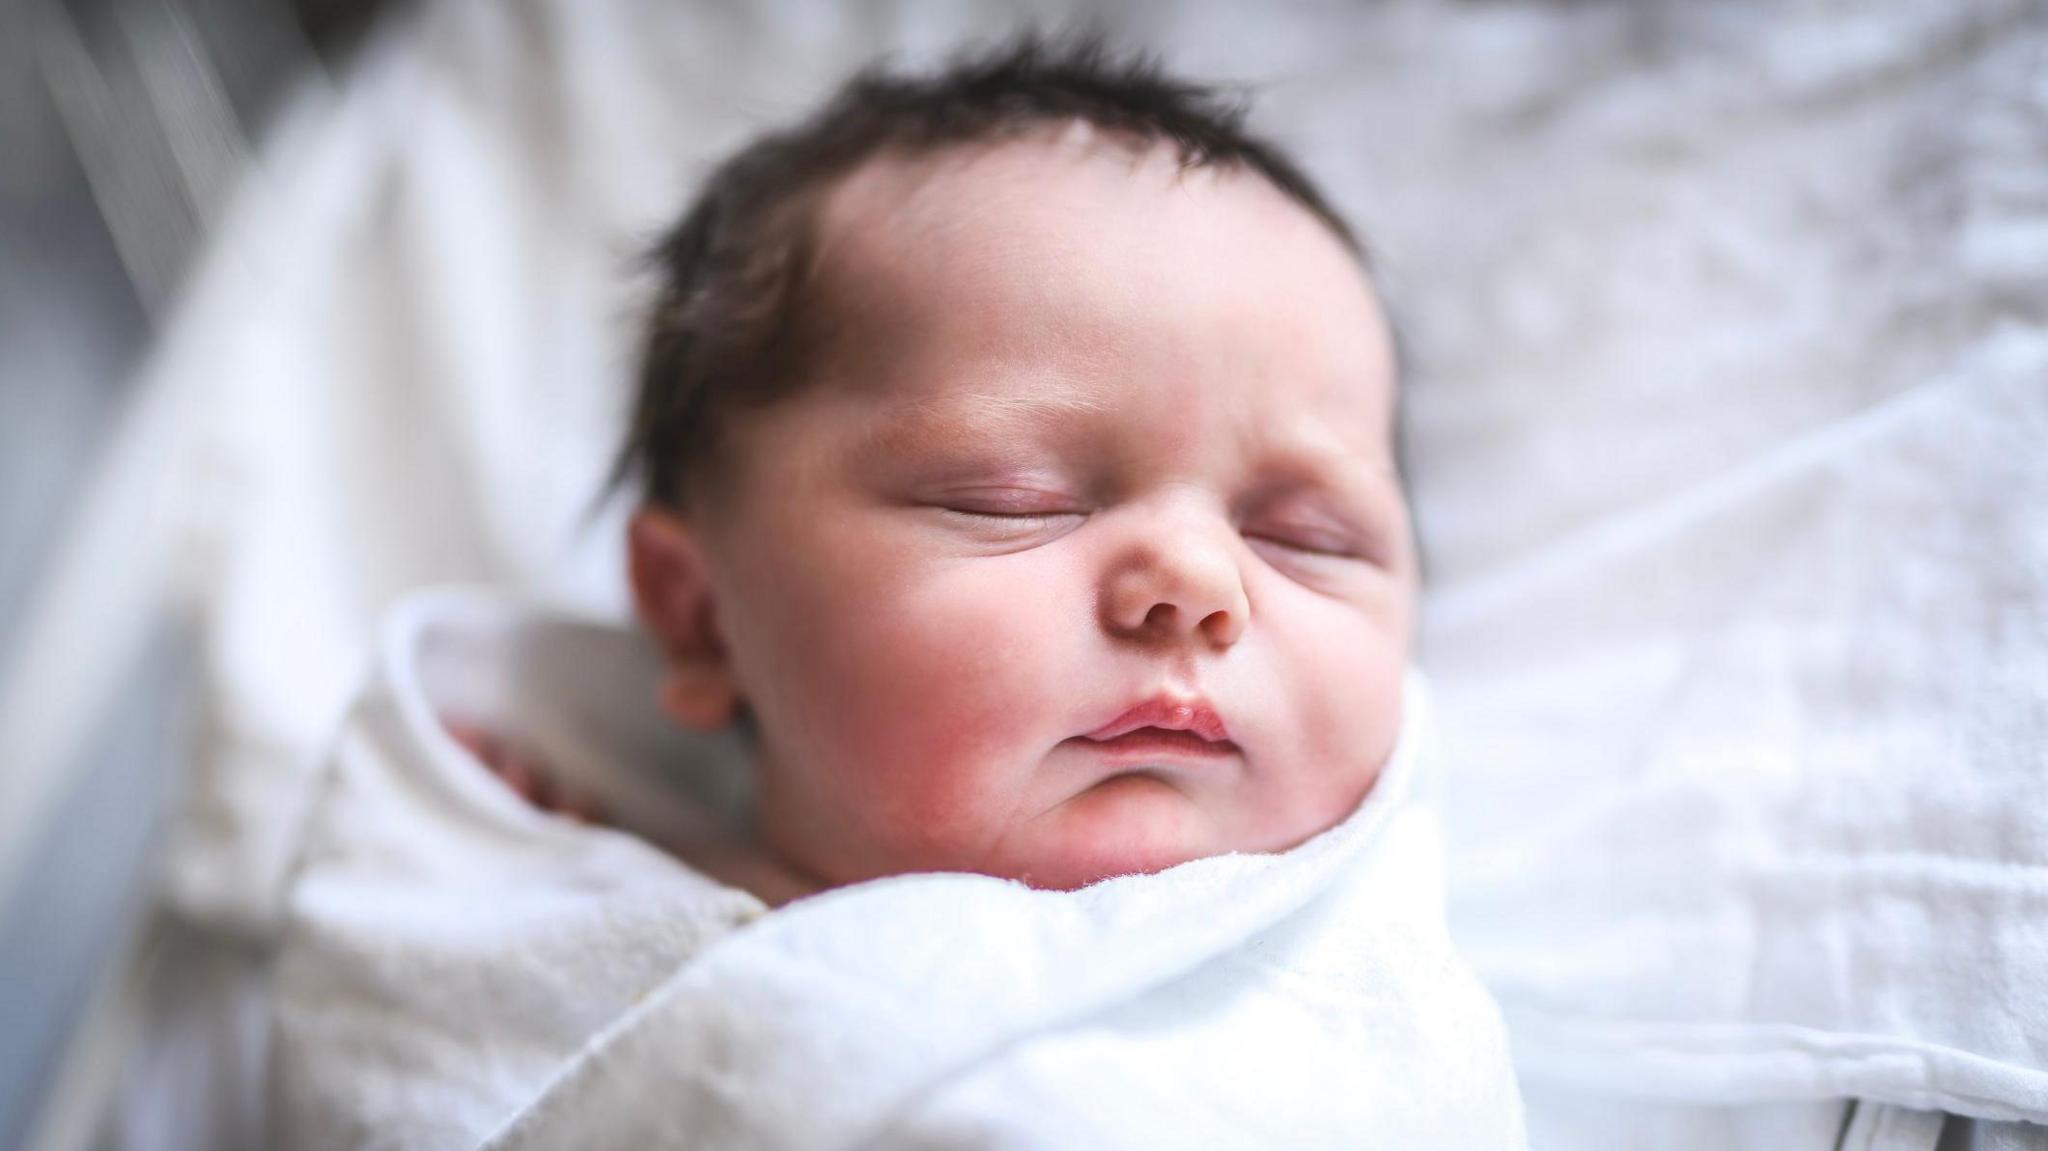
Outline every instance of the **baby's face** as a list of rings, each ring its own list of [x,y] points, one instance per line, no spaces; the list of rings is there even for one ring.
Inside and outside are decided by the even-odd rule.
[[[1179,168],[1163,150],[1139,159],[1116,147],[1046,140],[867,165],[836,190],[823,211],[823,300],[840,332],[815,384],[733,425],[725,489],[687,521],[704,557],[711,615],[733,686],[758,724],[763,838],[776,854],[828,886],[907,871],[967,869],[1061,889],[1223,852],[1282,850],[1342,820],[1366,794],[1395,743],[1416,583],[1409,528],[1391,446],[1395,380],[1387,327],[1356,260],[1313,216],[1253,174]]]

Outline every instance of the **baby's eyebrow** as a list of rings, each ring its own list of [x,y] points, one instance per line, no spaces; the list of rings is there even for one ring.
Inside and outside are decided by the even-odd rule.
[[[1390,484],[1399,489],[1402,478],[1390,444],[1385,452],[1360,447],[1325,429],[1306,429],[1295,425],[1269,442],[1268,457],[1272,471],[1298,482],[1319,482],[1346,486],[1357,477],[1366,477],[1375,484]]]
[[[950,447],[968,438],[983,445],[984,450],[1025,452],[1024,445],[1035,442],[1064,424],[1105,408],[1101,402],[1049,388],[1038,392],[956,392],[907,402],[885,409],[863,438],[861,452],[886,456]]]
[[[1104,410],[1105,405],[1095,399],[1051,391],[1042,393],[958,393],[939,398],[921,400],[911,405],[906,415],[954,421],[1012,423],[1089,414]]]

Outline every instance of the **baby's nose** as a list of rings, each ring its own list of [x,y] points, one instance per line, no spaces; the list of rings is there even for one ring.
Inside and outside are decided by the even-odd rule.
[[[1178,517],[1166,524],[1147,524],[1134,531],[1107,571],[1103,591],[1103,612],[1106,629],[1120,637],[1161,641],[1198,638],[1221,650],[1237,643],[1249,621],[1250,607],[1245,589],[1235,529],[1217,516],[1214,523],[1196,522],[1196,517]]]

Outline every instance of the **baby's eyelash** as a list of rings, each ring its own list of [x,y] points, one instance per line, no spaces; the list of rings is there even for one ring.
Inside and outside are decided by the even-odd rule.
[[[1359,549],[1348,540],[1326,534],[1263,530],[1255,530],[1244,533],[1250,538],[1301,553],[1332,558],[1361,558]]]
[[[1071,498],[1056,492],[1024,488],[991,488],[968,489],[941,493],[930,501],[932,506],[962,515],[993,519],[1027,519],[1079,514],[1083,511]]]
[[[1255,521],[1241,529],[1244,538],[1255,544],[1280,549],[1291,557],[1300,557],[1303,561],[1358,563],[1384,568],[1396,563],[1397,545],[1384,526],[1367,521],[1344,526],[1317,524],[1269,523]]]
[[[990,511],[946,506],[939,509],[948,514],[965,518],[999,523],[1032,522],[1054,519],[1079,514],[1074,512],[1014,511]]]

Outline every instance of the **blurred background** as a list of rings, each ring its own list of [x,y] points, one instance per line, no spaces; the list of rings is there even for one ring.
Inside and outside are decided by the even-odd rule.
[[[606,0],[0,0],[0,1147],[251,1147],[262,1095],[261,969],[316,763],[391,601],[425,582],[491,583],[605,615],[621,613],[615,506],[590,512],[619,423],[638,294],[631,258],[716,158],[880,55],[913,65],[1021,27],[1094,27],[1191,73],[1246,87],[1260,128],[1297,153],[1366,235],[1408,350],[1416,516],[1432,566],[1422,645],[1446,734],[1453,927],[1510,1015],[1660,1023],[1689,1042],[1763,1025],[1933,1043],[2032,1076],[2048,1058],[2014,988],[2048,951],[2010,950],[1983,927],[2048,913],[2048,289],[2048,1],[1406,0],[1350,3]],[[1723,1086],[1642,1117],[1726,1149],[1743,1142],[1761,1097],[1834,1144],[1848,1072],[1818,1094],[1746,1078],[1734,1061],[1680,1077]],[[1558,1146],[1680,1146],[1661,1135],[1585,1137],[1575,1124],[1616,1115],[1544,1080],[1524,1066],[1533,1130]],[[1659,1066],[1619,1043],[1550,1050],[1583,1077]],[[1866,954],[1892,982],[1811,987],[1758,973],[1855,971]],[[1543,1053],[1541,1028],[1517,1032],[1518,1056]],[[1941,928],[1899,942],[1904,918]]]
[[[0,653],[17,648],[34,580],[48,569],[59,533],[132,388],[134,370],[222,217],[253,153],[292,91],[330,80],[386,4],[366,0],[10,0],[0,7]],[[153,891],[151,861],[188,721],[190,650],[173,631],[153,639],[150,652],[126,672],[112,709],[135,722],[109,727],[76,762],[47,824],[7,828],[22,859],[17,883],[0,886],[0,1148],[21,1145],[82,1006]]]

